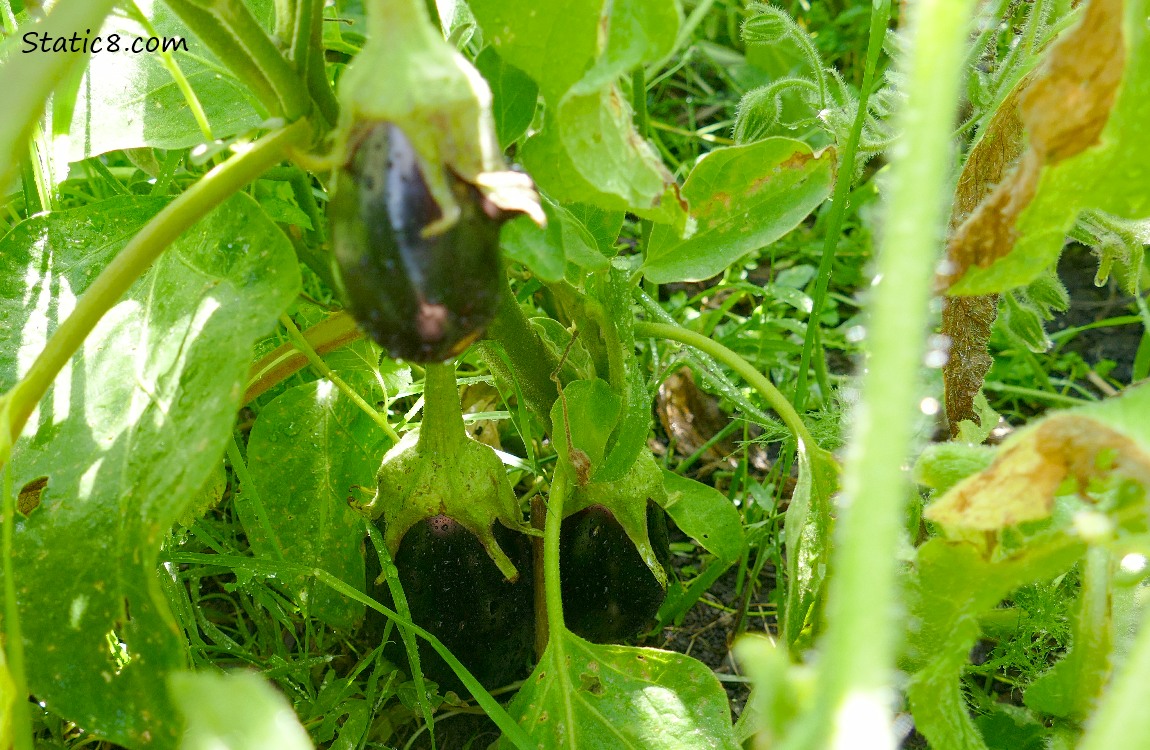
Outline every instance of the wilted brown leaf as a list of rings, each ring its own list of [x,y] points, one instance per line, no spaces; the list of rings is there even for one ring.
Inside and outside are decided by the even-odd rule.
[[[1085,492],[1089,480],[1117,474],[1150,486],[1150,457],[1132,440],[1092,418],[1074,414],[1065,414],[1048,418],[1033,429],[1025,431],[1006,444],[989,468],[960,482],[925,510],[925,517],[952,530],[994,531],[1023,522],[1043,519],[1050,515],[1056,493],[1067,478],[1074,478],[1079,492]]]
[[[1122,0],[1091,0],[1079,24],[1052,44],[1041,66],[1020,82],[1000,106],[970,154],[959,179],[950,223],[951,235],[946,250],[946,261],[936,283],[940,291],[950,287],[973,265],[985,267],[1012,250],[1017,240],[1017,218],[1034,198],[1043,167],[1068,158],[1097,143],[1108,117],[1123,74]],[[993,361],[986,348],[997,310],[998,295],[946,299],[943,310],[942,332],[951,339],[950,356],[943,370],[946,412],[952,436],[962,420],[979,421],[973,402]]]
[[[1013,171],[973,208],[953,233],[947,248],[947,266],[941,280],[946,288],[962,277],[970,265],[986,266],[1009,253],[1016,242],[1016,220],[1033,199],[1042,169],[1075,155],[1098,142],[1121,81],[1125,60],[1122,22],[1123,0],[1091,0],[1078,24],[1053,43],[1039,68],[1019,85],[1017,115],[1011,111],[1014,94],[1001,107],[1003,121],[999,126],[1002,132],[1021,121],[1029,143]],[[972,191],[981,181],[972,178]],[[986,157],[987,166],[997,160]],[[1001,141],[1009,146],[1009,137]]]

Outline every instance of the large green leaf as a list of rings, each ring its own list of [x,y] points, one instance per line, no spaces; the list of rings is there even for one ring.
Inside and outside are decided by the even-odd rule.
[[[592,644],[564,630],[560,638],[550,642],[539,664],[508,707],[509,713],[526,729],[540,750],[602,748],[617,750],[691,750],[695,748],[734,750],[735,744],[726,694],[710,670],[703,663],[681,654],[646,648]],[[499,747],[511,747],[505,738]]]
[[[167,64],[174,65],[187,82],[205,116],[213,137],[225,138],[255,127],[264,117],[245,86],[228,73],[207,48],[162,2],[137,3],[151,22],[151,31],[125,14],[111,15],[98,33],[108,47],[110,35],[118,35],[119,52],[106,50],[94,55],[80,84],[71,121],[69,160],[75,161],[114,150],[141,147],[172,149],[194,146],[206,140],[190,105]],[[153,34],[163,37],[184,39],[188,50],[172,51],[169,64],[160,53],[136,54],[124,51],[139,37],[146,41]]]
[[[166,673],[183,666],[184,647],[159,585],[156,562],[160,544],[221,459],[245,383],[253,344],[300,289],[299,271],[289,241],[248,196],[234,196],[181,236],[98,324],[41,403],[13,450],[11,466],[17,487],[41,477],[47,480],[38,503],[16,527],[16,588],[31,692],[51,709],[98,735],[129,747],[174,745],[179,729],[166,689]],[[125,197],[25,220],[0,242],[0,389],[12,387],[79,296],[131,235],[163,206],[163,201]]]
[[[829,196],[836,166],[834,154],[828,150],[816,155],[801,141],[776,137],[741,146],[712,151],[699,161],[683,185],[682,194],[691,206],[691,215],[697,222],[696,233],[683,239],[669,227],[656,226],[652,233],[643,270],[648,279],[658,283],[706,279],[720,272],[741,256],[775,241],[794,228]]]
[[[528,0],[470,0],[469,5],[487,38],[505,61],[525,72],[538,83],[543,96],[550,101],[558,101],[567,90],[584,75],[596,55],[598,26],[602,0],[555,0],[545,3]]]
[[[347,504],[353,487],[371,487],[384,451],[385,436],[379,426],[328,380],[321,380],[290,389],[268,404],[260,413],[248,438],[248,467],[275,539],[269,539],[262,528],[246,529],[256,555],[267,557],[281,556],[292,561],[323,568],[340,579],[363,590],[364,566],[360,551],[363,541],[363,517]],[[336,627],[351,629],[363,617],[364,607],[324,587],[317,587],[307,578],[291,585],[301,600],[306,596],[310,613]]]

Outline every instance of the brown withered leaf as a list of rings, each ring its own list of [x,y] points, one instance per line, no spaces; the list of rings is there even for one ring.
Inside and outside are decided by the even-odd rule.
[[[1150,457],[1131,439],[1094,419],[1076,414],[1061,414],[1047,419],[1034,428],[1021,433],[1005,445],[988,468],[961,481],[925,510],[925,517],[951,530],[994,531],[1023,522],[1043,519],[1051,514],[1056,493],[1067,478],[1074,478],[1079,492],[1085,492],[1090,480],[1115,474],[1136,480],[1144,485],[1150,484]]]
[[[1020,214],[1032,201],[1043,168],[1075,155],[1097,143],[1105,125],[1121,81],[1126,59],[1122,24],[1123,0],[1090,0],[1079,23],[1053,43],[1039,68],[1019,85],[1018,114],[1029,141],[1014,170],[972,209],[953,233],[947,248],[948,265],[940,281],[948,288],[973,265],[985,267],[1009,253],[1017,240],[1016,222]]]
[[[1010,252],[1017,240],[1016,220],[1034,198],[1043,167],[1067,159],[1096,143],[1107,121],[1123,73],[1122,0],[1091,0],[1079,24],[1052,44],[1041,66],[1021,81],[999,107],[964,166],[958,182],[950,224],[951,235],[946,250],[946,262],[936,282],[940,291],[950,287],[973,265],[986,266]],[[942,316],[942,333],[951,339],[950,355],[943,371],[947,421],[954,437],[962,420],[979,421],[973,402],[993,361],[986,347],[997,311],[998,295],[945,299]]]
[[[960,423],[966,419],[980,425],[975,399],[982,387],[986,374],[994,363],[989,351],[988,344],[997,314],[998,294],[960,297],[944,297],[943,304],[941,333],[950,340],[948,359],[943,370],[945,412],[951,436],[957,437]]]

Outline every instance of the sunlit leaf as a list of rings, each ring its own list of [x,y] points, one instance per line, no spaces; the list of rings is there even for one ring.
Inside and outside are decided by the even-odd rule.
[[[643,750],[692,750],[696,748],[732,750],[736,747],[725,692],[709,669],[702,663],[681,654],[645,648],[592,644],[564,630],[558,643],[552,640],[537,667],[508,707],[509,713],[526,729],[540,750],[603,748]],[[512,747],[505,739],[499,747]]]
[[[273,536],[270,540],[259,526],[246,529],[254,551],[261,557],[273,558],[280,555],[291,561],[323,568],[345,582],[362,590],[364,583],[363,557],[360,552],[364,537],[362,516],[350,507],[347,498],[355,496],[355,487],[371,487],[386,446],[384,434],[378,425],[328,380],[321,380],[288,390],[262,409],[249,436],[247,456],[249,469]],[[299,597],[307,599],[308,611],[331,625],[349,629],[362,619],[364,607],[306,579],[293,586]]]
[[[769,138],[752,144],[712,151],[699,161],[683,185],[682,192],[698,225],[694,234],[682,239],[671,227],[657,226],[653,230],[643,270],[648,279],[658,283],[706,279],[718,273],[740,257],[773,242],[791,230],[829,196],[835,169],[835,155],[828,150],[815,154],[802,142],[784,138]]]
[[[29,688],[38,699],[100,736],[126,746],[173,745],[179,729],[165,686],[166,673],[184,667],[185,649],[156,578],[160,544],[221,460],[245,383],[254,340],[266,333],[300,287],[298,266],[287,238],[246,195],[232,197],[180,237],[97,326],[59,377],[15,446],[11,466],[17,488],[36,478],[47,478],[39,503],[16,528],[16,592],[25,640]],[[0,241],[0,386],[11,388],[80,295],[135,231],[164,205],[158,199],[120,198],[26,220]]]

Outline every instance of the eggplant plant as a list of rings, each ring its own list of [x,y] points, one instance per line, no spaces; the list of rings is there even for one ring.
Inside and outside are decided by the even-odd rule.
[[[1140,748],[1149,745],[1145,588],[1150,556],[1149,325],[1143,244],[1150,203],[1144,129],[1150,98],[1146,0],[1000,2],[848,0],[801,6],[652,0],[539,3],[526,0],[127,0],[0,1],[0,341],[0,747],[453,747],[575,748],[898,747],[909,715],[917,735],[936,748]],[[1084,292],[1057,268],[1068,238],[1092,251],[1122,313],[1053,331],[1055,316]],[[1122,363],[1089,362],[1063,346],[1100,328],[1136,333]]]

